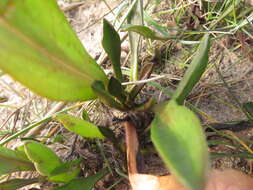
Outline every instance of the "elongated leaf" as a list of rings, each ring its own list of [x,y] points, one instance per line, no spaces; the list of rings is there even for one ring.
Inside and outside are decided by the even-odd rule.
[[[29,141],[24,144],[25,152],[28,157],[34,164],[36,168],[36,169],[41,175],[46,176],[50,176],[50,174],[56,167],[61,165],[61,161],[59,158],[51,149],[44,145],[40,143],[33,141]]]
[[[94,186],[97,182],[99,180],[103,177],[108,173],[107,169],[104,169],[92,176],[85,178],[74,179],[68,183],[64,185],[53,189],[54,190],[92,190]]]
[[[117,98],[120,102],[124,103],[126,100],[126,95],[124,91],[124,89],[120,82],[116,79],[113,77],[111,77],[109,81],[108,88],[108,92],[113,96]]]
[[[192,90],[195,85],[199,80],[204,72],[208,63],[208,55],[210,47],[210,43],[209,36],[207,33],[203,38],[198,49],[197,53],[191,63],[184,76],[176,90],[173,96],[174,99],[180,104],[182,104],[184,100],[187,96]]]
[[[11,172],[20,171],[24,171],[35,170],[33,163],[28,160],[22,155],[18,152],[4,147],[0,146],[0,175],[2,175]]]
[[[133,32],[129,32],[129,38],[131,53],[131,72],[130,81],[134,81],[138,80],[138,67],[139,51],[140,35]],[[143,1],[141,0],[137,0],[136,4],[135,5],[131,11],[127,18],[127,22],[128,24],[137,25],[143,25]],[[134,0],[129,0],[130,4]]]
[[[150,16],[145,12],[144,13],[144,19],[147,24],[152,26],[160,33],[165,36],[168,36],[169,34],[166,27],[163,26],[159,24]]]
[[[0,183],[0,189],[3,190],[16,190],[23,187],[34,183],[39,182],[40,181],[36,178],[32,179],[14,179]]]
[[[121,55],[121,42],[119,34],[117,32],[111,24],[105,19],[103,21],[103,35],[102,44],[105,51],[108,55],[108,56],[111,61],[113,66],[113,70],[116,77],[121,83],[123,79],[122,78],[121,63],[120,59]]]
[[[41,95],[54,100],[63,100],[67,101],[86,100],[96,98],[90,86],[94,80],[100,80],[107,84],[107,79],[104,73],[86,51],[71,28],[63,14],[58,7],[57,2],[53,0],[33,1],[35,0],[1,0],[0,9],[0,59],[0,69],[9,74],[17,80],[31,89],[35,92]]]
[[[100,131],[98,127],[91,123],[87,121],[85,121],[67,114],[60,114],[55,117],[55,119],[62,123],[66,129],[67,129],[70,131],[83,137],[104,139],[104,137]]]
[[[204,135],[199,121],[195,115],[189,110],[185,107],[179,105],[173,100],[168,103],[160,106],[155,110],[156,115],[151,125],[151,137],[154,144],[157,150],[166,164],[182,184],[193,190],[202,190],[204,186],[208,165],[208,153]]]
[[[90,121],[89,115],[87,111],[85,110],[83,110],[82,113],[82,119],[86,121]]]
[[[221,13],[217,19],[215,19],[215,21],[210,24],[210,28],[213,29],[219,22],[224,20],[224,18],[228,16],[231,12],[235,10],[235,6],[236,8],[241,1],[239,0],[235,0],[233,1],[228,3],[228,6],[226,6],[225,11]]]
[[[135,32],[141,35],[146,38],[149,38],[155,40],[167,40],[172,38],[166,36],[162,36],[158,34],[154,31],[147,27],[142,25],[127,25],[125,26],[120,30],[123,31],[128,31]]]

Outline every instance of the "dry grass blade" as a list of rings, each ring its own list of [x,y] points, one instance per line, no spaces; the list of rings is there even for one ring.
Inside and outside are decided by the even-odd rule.
[[[64,102],[60,102],[58,103],[49,111],[45,117],[48,117],[63,109],[66,105],[68,103]],[[46,122],[42,124],[35,128],[34,128],[25,135],[25,137],[29,137],[37,135],[47,124],[49,122]]]

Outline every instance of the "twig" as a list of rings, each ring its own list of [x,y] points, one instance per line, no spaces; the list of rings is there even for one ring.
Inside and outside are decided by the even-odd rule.
[[[162,76],[158,76],[151,78],[143,80],[136,81],[130,82],[125,82],[121,84],[125,86],[126,85],[130,85],[141,84],[157,80],[168,77],[170,77],[170,75],[160,75]],[[172,80],[179,80],[181,79],[175,78],[169,78]]]
[[[0,127],[0,130],[3,128],[13,115],[14,115],[18,112],[24,107],[31,102],[34,98],[33,96],[33,98],[23,105],[15,110],[15,111],[10,114],[2,124]]]
[[[45,117],[47,117],[45,118],[49,117],[59,111],[65,107],[67,103],[65,102],[60,102],[58,103],[47,113]],[[46,126],[48,122],[45,122],[41,125],[40,125],[37,127],[28,132],[25,136],[25,138],[29,138],[28,137],[39,135],[37,134]]]

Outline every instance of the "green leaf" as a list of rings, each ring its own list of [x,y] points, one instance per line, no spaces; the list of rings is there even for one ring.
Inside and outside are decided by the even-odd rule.
[[[139,25],[127,25],[125,26],[120,30],[123,31],[128,31],[135,32],[141,35],[146,38],[149,38],[155,40],[167,40],[172,38],[165,36],[161,36],[156,33],[156,32],[145,26]]]
[[[235,6],[236,8],[241,1],[239,0],[235,0],[227,3],[229,5],[225,7],[224,11],[220,12],[222,13],[220,14],[219,15],[214,21],[215,22],[210,23],[210,24],[209,28],[212,29],[221,21],[224,21],[225,20],[225,16],[226,18],[231,12],[235,10]]]
[[[33,141],[27,141],[24,146],[26,155],[34,164],[36,169],[41,175],[46,176],[50,176],[50,174],[56,167],[61,165],[61,163],[62,163],[60,159],[51,149],[44,145],[40,143]]]
[[[33,163],[26,159],[23,155],[16,151],[0,146],[0,175],[1,175],[12,172],[19,171],[26,171],[33,170],[35,169]]]
[[[59,114],[54,118],[63,124],[65,128],[74,133],[79,135],[83,137],[104,139],[104,137],[100,131],[98,127],[91,123],[78,118],[72,116],[68,114]]]
[[[59,175],[51,175],[48,177],[49,181],[55,182],[58,183],[66,183],[72,180],[77,177],[81,170],[81,168],[76,168],[71,170],[70,170],[66,172],[58,174]]]
[[[162,158],[173,174],[177,176],[179,181],[187,187],[193,190],[202,190],[205,184],[207,171],[209,166],[208,161],[208,152],[204,134],[202,128],[198,119],[190,110],[183,106],[179,105],[173,100],[168,103],[158,106],[155,111],[156,115],[151,125],[151,137],[154,144],[157,150]]]
[[[82,119],[86,121],[90,121],[89,115],[87,111],[85,110],[83,110],[82,113]]]
[[[124,103],[126,100],[126,95],[124,91],[124,89],[120,82],[116,79],[113,77],[111,77],[109,81],[108,88],[108,92],[113,96],[117,98],[120,102]]]
[[[94,175],[90,176],[86,178],[82,178],[76,179],[71,180],[70,182],[64,185],[53,189],[54,190],[92,190],[94,186],[97,182],[99,180],[103,177],[108,173],[108,170],[106,169],[104,169]]]
[[[197,52],[186,72],[184,76],[176,90],[173,96],[174,99],[180,104],[182,104],[184,100],[187,96],[192,90],[195,85],[200,79],[206,68],[208,63],[208,55],[210,47],[210,43],[209,36],[207,33],[203,38],[201,42]]]
[[[138,79],[138,65],[139,53],[140,35],[130,31],[129,34],[129,38],[131,53],[131,70],[130,81],[137,81]],[[141,0],[137,0],[136,4],[135,5],[129,14],[127,18],[127,22],[128,24],[137,25],[143,25],[143,1]],[[134,2],[134,0],[129,0],[129,2]]]
[[[144,13],[144,19],[147,24],[152,26],[154,28],[160,33],[165,36],[168,36],[169,34],[166,27],[163,26],[159,24],[150,16],[145,12]]]
[[[36,178],[32,179],[14,179],[0,183],[0,189],[3,190],[16,190],[23,187],[34,183],[39,182],[40,181]]]
[[[116,77],[121,83],[123,79],[122,77],[121,64],[121,59],[120,61],[121,55],[121,42],[119,34],[117,32],[111,24],[105,19],[103,21],[103,35],[102,44],[105,51],[108,55],[108,56],[111,61],[113,66],[113,70]]]
[[[29,0],[1,0],[0,7],[0,39],[1,43],[0,48],[0,68],[17,80],[40,95],[54,100],[73,101],[94,99],[95,95],[90,87],[94,80],[101,80],[107,85],[107,78],[103,71],[86,51],[67,21],[65,17],[59,8],[56,1],[48,0],[39,1]]]
[[[124,111],[126,110],[125,106],[124,106],[119,102],[115,101],[117,100],[107,92],[104,85],[101,81],[96,81],[92,84],[92,88],[94,92],[95,92],[97,96],[102,102],[111,107]]]
[[[64,183],[68,182],[77,177],[81,170],[81,168],[79,166],[81,162],[81,159],[77,159],[75,160],[63,163],[55,168],[50,174],[49,179],[51,181],[61,183],[59,182]]]

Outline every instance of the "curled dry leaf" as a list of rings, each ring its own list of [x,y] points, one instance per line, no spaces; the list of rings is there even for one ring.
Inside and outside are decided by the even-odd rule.
[[[143,174],[138,173],[136,158],[137,153],[139,144],[135,127],[129,122],[124,123],[126,134],[127,158],[129,178],[130,183],[133,190],[188,190],[181,185],[173,175],[162,176],[158,176]],[[223,171],[213,170],[210,172],[208,183],[205,190],[253,190],[253,178],[242,173],[238,171],[229,169]]]
[[[213,170],[210,175],[208,184],[205,190],[252,190],[253,188],[253,181],[252,177],[246,175],[238,171],[232,169],[228,169],[223,171]],[[187,189],[178,183],[175,177],[171,175],[165,176],[157,176],[142,174],[135,174],[133,175],[129,175],[129,179],[132,187],[132,190],[187,190]]]
[[[128,176],[132,187],[132,190],[174,190],[185,190],[185,188],[180,184],[177,181],[174,177],[174,176],[167,175],[169,176],[157,176],[145,174],[133,174]]]

